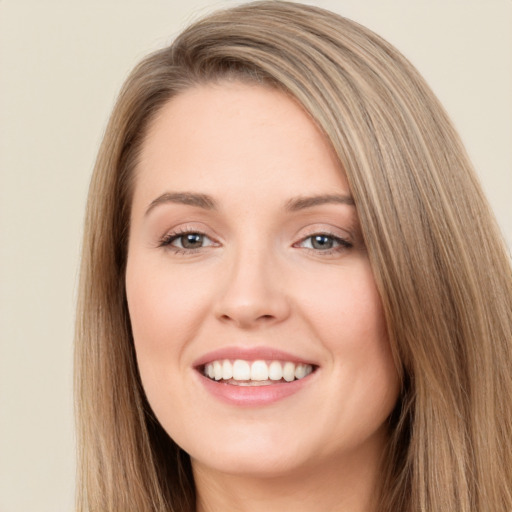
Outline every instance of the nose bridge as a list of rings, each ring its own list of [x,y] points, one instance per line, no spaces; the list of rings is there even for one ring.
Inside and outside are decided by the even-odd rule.
[[[248,328],[281,321],[289,315],[289,305],[283,285],[277,254],[269,246],[268,239],[266,244],[254,239],[258,237],[251,237],[252,241],[247,240],[234,247],[226,263],[226,270],[216,306],[217,317],[224,321],[231,322],[241,327]]]

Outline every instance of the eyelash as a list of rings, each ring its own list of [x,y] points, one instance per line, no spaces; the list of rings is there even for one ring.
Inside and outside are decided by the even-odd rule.
[[[173,242],[187,235],[197,235],[210,239],[205,233],[199,231],[186,229],[167,234],[161,239],[158,246],[167,248],[177,255],[188,255],[197,253],[206,247],[193,248],[191,249],[177,247],[172,245]],[[321,250],[308,247],[304,247],[306,250],[325,256],[336,254],[352,248],[353,244],[348,240],[330,233],[322,232],[310,234],[292,246],[295,247],[315,237],[325,237],[331,239],[337,246],[329,249]],[[211,245],[215,245],[214,241]]]
[[[187,255],[195,253],[199,251],[205,247],[189,249],[177,247],[172,245],[173,242],[187,235],[199,235],[206,238],[210,238],[204,233],[196,230],[184,229],[167,234],[160,240],[159,247],[164,247],[179,255]]]

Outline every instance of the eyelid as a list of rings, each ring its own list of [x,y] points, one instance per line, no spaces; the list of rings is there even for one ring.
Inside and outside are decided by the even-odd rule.
[[[168,237],[168,244],[166,241],[165,245],[169,245],[180,249],[187,250],[203,249],[203,248],[215,245],[215,242],[209,237],[205,234],[197,232],[187,232],[183,233],[170,234]],[[207,240],[211,243],[206,243],[206,244],[196,248],[188,248],[181,246],[181,247],[177,245],[173,245],[173,243],[187,236],[188,235],[197,235],[201,237],[203,242]]]
[[[353,248],[353,243],[349,240],[347,238],[338,236],[331,233],[323,232],[318,232],[304,237],[300,240],[294,244],[294,247],[302,248],[312,252],[316,254],[323,255],[327,255],[341,252]],[[303,243],[310,239],[314,238],[316,236],[323,236],[331,239],[335,242],[336,246],[326,249],[317,249],[313,247],[306,247],[302,246]]]
[[[187,225],[183,225],[167,230],[164,235],[160,237],[157,243],[157,247],[171,248],[179,251],[192,252],[208,247],[221,245],[216,238],[207,232],[210,230],[203,228],[197,228],[197,226]],[[173,241],[187,234],[198,234],[211,241],[212,243],[206,246],[194,249],[182,248],[172,245]]]
[[[354,243],[357,238],[351,225],[349,228],[342,228],[329,223],[315,223],[303,227],[297,231],[295,238],[303,240],[304,239],[316,235],[323,235],[330,236]]]
[[[343,253],[353,248],[355,244],[355,239],[352,230],[343,229],[338,226],[333,225],[329,223],[316,223],[303,227],[296,235],[297,242],[293,243],[292,247],[305,251],[315,256],[322,257],[334,257],[339,256]],[[307,240],[316,236],[323,236],[328,237],[334,240],[333,247],[322,249],[304,246]]]

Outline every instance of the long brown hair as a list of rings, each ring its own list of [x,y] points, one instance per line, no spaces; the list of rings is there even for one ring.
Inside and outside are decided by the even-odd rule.
[[[195,494],[189,458],[169,439],[147,405],[137,371],[126,303],[124,282],[133,172],[149,121],[168,100],[185,89],[201,83],[237,79],[276,87],[295,98],[322,130],[336,152],[348,178],[384,309],[391,343],[402,380],[402,394],[390,421],[391,438],[383,470],[379,512],[512,512],[512,274],[508,254],[463,147],[442,107],[414,68],[398,51],[372,32],[331,12],[305,5],[274,1],[253,3],[214,13],[185,30],[172,45],[149,56],[137,66],[123,86],[101,146],[90,188],[84,237],[76,336],[76,390],[79,455],[78,504],[79,511],[194,511]]]

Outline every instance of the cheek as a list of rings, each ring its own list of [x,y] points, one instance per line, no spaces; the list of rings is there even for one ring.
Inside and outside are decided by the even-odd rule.
[[[347,322],[340,325],[341,329],[346,329],[351,335],[341,338],[345,341],[340,347],[338,353],[340,379],[355,390],[351,400],[352,409],[357,411],[358,423],[362,431],[366,428],[376,428],[385,422],[395,405],[399,395],[400,385],[398,373],[391,349],[381,301],[368,265],[367,271],[363,273],[359,282],[354,284],[352,298],[345,302]]]
[[[329,344],[333,351],[352,349],[362,351],[376,345],[383,347],[388,346],[385,322],[380,299],[368,261],[361,258],[349,267],[337,269],[336,273],[329,269],[322,269],[316,275],[312,273],[301,284],[301,291],[296,293],[301,296],[302,313],[309,318],[311,323],[319,333],[319,337]]]
[[[352,418],[357,417],[361,426],[384,421],[391,411],[399,394],[399,378],[389,342],[386,325],[381,302],[368,261],[362,260],[357,265],[353,265],[345,272],[342,267],[334,277],[331,273],[330,280],[321,275],[303,284],[308,293],[303,293],[303,312],[308,319],[316,337],[321,340],[329,355],[328,369],[338,389],[340,416],[346,413]]]
[[[148,263],[147,258],[140,261],[135,253],[128,261],[126,273],[126,289],[128,306],[138,368],[142,384],[149,403],[161,423],[167,428],[175,423],[172,410],[185,408],[190,398],[178,384],[185,365],[183,354],[190,341],[195,337],[202,313],[201,289],[184,280],[181,273],[171,273],[167,265],[157,262]],[[181,389],[180,394],[175,391]],[[168,407],[171,402],[173,407]]]
[[[334,303],[338,303],[340,308],[338,317],[332,328],[338,331],[338,339],[342,341],[331,348],[339,357],[339,361],[356,375],[367,383],[364,387],[368,390],[373,389],[375,384],[380,384],[379,388],[385,388],[389,387],[394,395],[396,388],[397,374],[390,346],[381,300],[368,262],[364,263],[358,272],[345,281],[345,290],[333,298]]]
[[[152,266],[139,264],[135,256],[128,261],[126,276],[127,300],[135,346],[141,372],[148,364],[178,364],[180,360],[179,356],[187,341],[193,339],[200,324],[200,319],[204,314],[206,298],[203,288],[189,277],[185,280],[183,272],[170,272],[166,266],[158,263]]]

